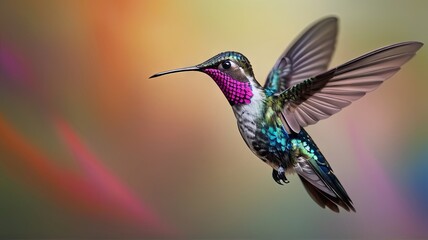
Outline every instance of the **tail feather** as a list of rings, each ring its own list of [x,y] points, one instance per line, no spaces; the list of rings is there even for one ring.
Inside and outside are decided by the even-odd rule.
[[[304,186],[308,193],[315,202],[323,208],[327,207],[335,212],[339,212],[338,205],[347,211],[355,211],[352,201],[339,181],[332,171],[332,169],[325,158],[321,153],[318,148],[303,128],[296,138],[292,140],[292,149],[291,156],[295,164],[294,170],[297,172]]]
[[[338,213],[339,211],[338,205],[339,206],[340,206],[344,209],[349,212],[351,211],[355,212],[355,208],[352,205],[352,201],[351,203],[347,203],[344,201],[337,197],[332,197],[320,190],[316,187],[310,183],[303,177],[299,176],[306,190],[310,196],[319,206],[323,208],[327,207],[333,211]]]
[[[306,190],[310,196],[320,207],[325,208],[326,206],[330,209],[335,212],[339,212],[339,209],[335,202],[332,201],[327,197],[320,190],[310,183],[304,178],[299,175],[299,177],[301,180]]]

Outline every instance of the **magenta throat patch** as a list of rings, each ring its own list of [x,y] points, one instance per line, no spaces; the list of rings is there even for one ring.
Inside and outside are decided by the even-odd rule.
[[[214,79],[214,80],[222,91],[227,99],[231,105],[244,104],[249,104],[253,95],[251,86],[249,82],[241,82],[235,79],[223,72],[219,70],[215,69],[205,69],[204,72]]]

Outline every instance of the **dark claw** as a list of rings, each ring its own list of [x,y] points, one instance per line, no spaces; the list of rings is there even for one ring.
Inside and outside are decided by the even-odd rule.
[[[281,183],[281,180],[278,174],[278,171],[274,170],[276,169],[273,169],[272,174],[272,178],[273,178],[275,182],[281,185],[283,185],[283,183]]]
[[[278,172],[277,170],[273,169],[272,174],[272,176],[275,181],[276,182],[281,185],[283,185],[283,183],[289,183],[289,180],[286,178],[284,169],[281,167],[280,167]]]

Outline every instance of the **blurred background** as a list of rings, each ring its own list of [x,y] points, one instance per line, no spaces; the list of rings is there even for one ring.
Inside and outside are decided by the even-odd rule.
[[[427,20],[428,1],[422,1],[170,1],[6,1],[0,1],[0,238],[252,238],[256,239],[293,238],[392,238],[403,239],[428,237],[428,151],[428,106],[425,97],[428,85],[427,45],[397,74],[378,89],[339,113],[307,129],[330,163],[355,204],[358,213],[341,212],[337,214],[321,208],[310,199],[296,176],[290,176],[290,184],[280,187],[271,178],[271,170],[251,153],[240,137],[230,106],[213,81],[203,74],[187,72],[149,80],[149,76],[160,71],[197,64],[222,51],[233,50],[244,53],[251,61],[257,78],[262,83],[276,60],[289,43],[311,23],[328,15],[339,16],[340,32],[332,67],[377,48],[401,41],[416,40],[428,43]]]

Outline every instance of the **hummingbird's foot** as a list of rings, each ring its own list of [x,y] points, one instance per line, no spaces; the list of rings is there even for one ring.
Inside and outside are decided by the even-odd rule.
[[[286,177],[285,175],[285,171],[283,167],[281,165],[278,169],[278,170],[273,169],[272,176],[275,181],[276,182],[281,185],[283,185],[283,183],[289,183],[289,181]]]

